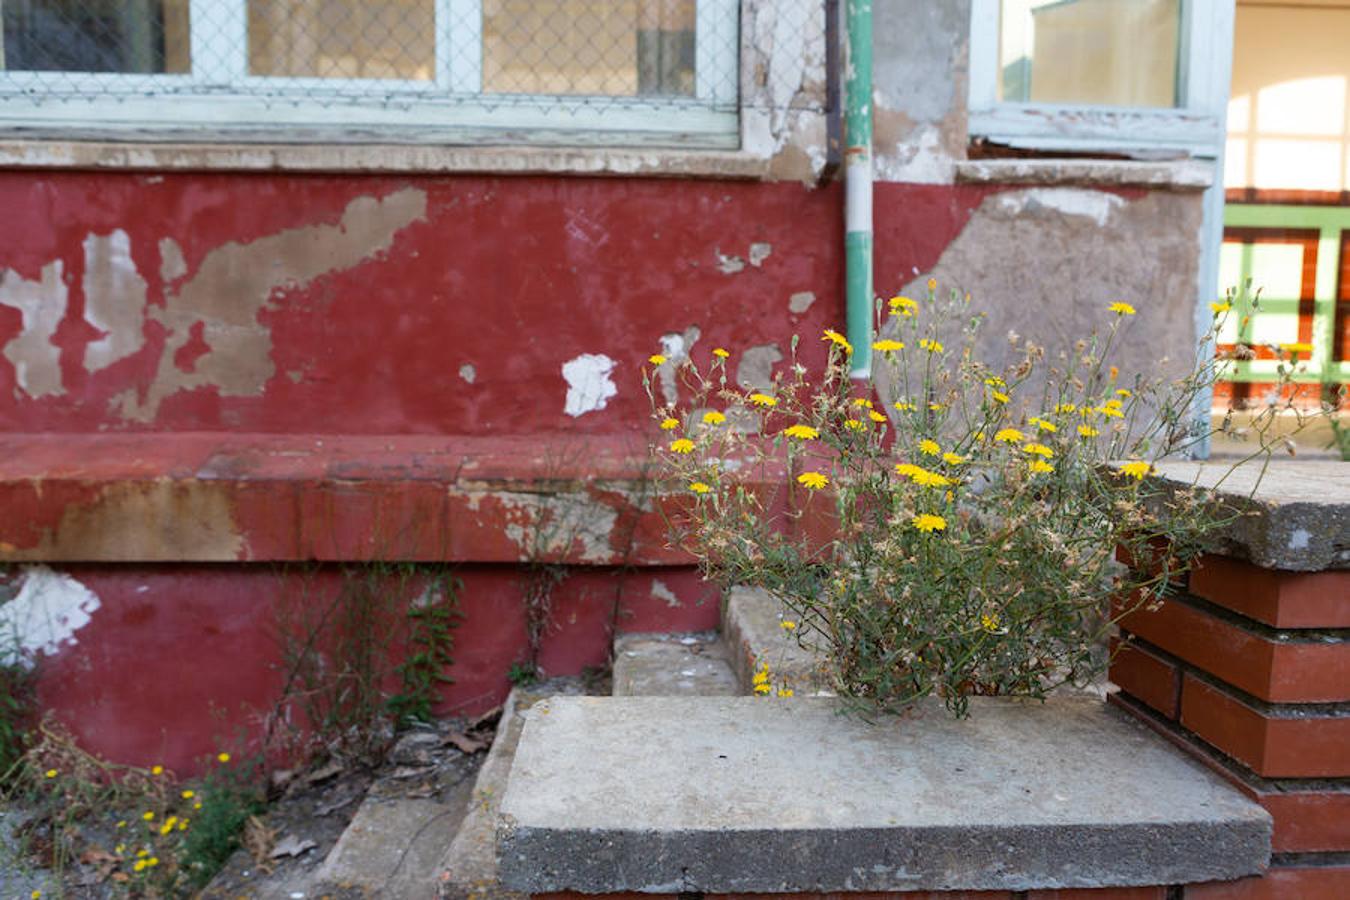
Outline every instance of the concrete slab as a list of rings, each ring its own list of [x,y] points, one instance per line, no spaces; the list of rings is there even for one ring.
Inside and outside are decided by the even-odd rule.
[[[613,696],[732,696],[741,693],[736,677],[726,657],[725,646],[714,632],[682,634],[628,634],[617,637],[614,645]]]
[[[1350,463],[1333,460],[1276,460],[1263,467],[1258,459],[1235,468],[1231,462],[1166,461],[1158,465],[1159,473],[1173,483],[1219,488],[1226,502],[1247,514],[1232,525],[1215,550],[1246,559],[1265,568],[1304,571],[1350,568]]]
[[[827,698],[570,698],[546,700],[529,712],[503,805],[498,840],[502,884],[521,891],[757,892],[1028,889],[1172,884],[1230,879],[1261,870],[1269,860],[1271,820],[1261,808],[1118,711],[1089,699],[1061,698],[1044,703],[975,697],[970,719],[954,720],[936,704],[922,705],[913,716],[869,723],[839,715],[837,701]]]
[[[796,619],[782,603],[763,589],[734,585],[725,594],[722,626],[724,638],[742,693],[751,693],[753,672],[761,661],[768,664],[777,684],[781,678],[799,695],[812,694],[831,694],[831,679],[823,656],[800,644],[796,636],[782,627],[782,621]]]

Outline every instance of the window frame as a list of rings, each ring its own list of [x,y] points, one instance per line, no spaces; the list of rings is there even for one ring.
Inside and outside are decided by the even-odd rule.
[[[483,94],[482,0],[433,0],[435,22],[472,22],[465,29],[435,28],[433,80],[259,77],[247,73],[247,0],[189,0],[189,35],[192,71],[184,74],[59,73],[73,91],[50,91],[51,72],[0,70],[0,126],[22,131],[24,137],[66,139],[73,137],[157,141],[316,141],[326,143],[383,141],[450,144],[477,142],[492,133],[511,132],[513,144],[666,146],[733,149],[740,145],[740,0],[698,0],[695,24],[695,95],[691,98],[629,97],[602,95]],[[224,61],[206,50],[208,39],[218,40],[223,25],[237,51]],[[735,35],[735,53],[726,60],[711,39],[717,33]],[[249,94],[249,86],[276,85],[271,94]],[[121,89],[93,99],[88,93]],[[213,22],[211,30],[192,23]]]
[[[1233,5],[1231,0],[1182,0],[1178,74],[1181,103],[1174,108],[1055,104],[999,100],[1000,0],[972,0],[970,41],[969,136],[1021,148],[1055,151],[1138,151],[1146,154],[1175,150],[1210,158],[1218,157],[1224,140],[1224,122],[1228,93],[1229,53],[1221,39],[1232,34]]]

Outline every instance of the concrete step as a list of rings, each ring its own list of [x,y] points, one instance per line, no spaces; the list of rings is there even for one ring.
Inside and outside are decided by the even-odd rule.
[[[801,640],[797,631],[783,628],[783,622],[796,622],[796,617],[777,599],[763,589],[735,585],[727,591],[722,616],[722,634],[741,693],[751,693],[754,671],[761,665],[768,665],[774,685],[791,687],[798,696],[832,694],[830,674],[823,654]]]
[[[728,658],[725,645],[715,632],[678,634],[628,634],[617,637],[614,645],[613,696],[731,696],[741,692]]]

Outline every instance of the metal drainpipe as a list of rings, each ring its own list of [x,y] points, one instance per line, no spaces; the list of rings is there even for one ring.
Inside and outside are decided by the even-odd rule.
[[[873,126],[872,115],[873,74],[872,65],[872,0],[846,0],[845,71],[845,240],[847,337],[853,348],[851,375],[855,378],[870,378],[873,333],[873,184],[872,161]]]

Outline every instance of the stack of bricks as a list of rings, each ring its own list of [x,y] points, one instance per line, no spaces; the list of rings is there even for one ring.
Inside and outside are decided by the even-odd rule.
[[[1340,486],[1313,504],[1304,485],[1297,504],[1282,504],[1278,492],[1242,522],[1242,532],[1224,546],[1230,555],[1206,554],[1170,598],[1155,606],[1133,610],[1121,622],[1124,641],[1112,665],[1109,678],[1121,689],[1112,699],[1223,776],[1267,809],[1274,821],[1271,867],[1263,878],[1185,887],[1186,900],[1264,900],[1268,898],[1350,898],[1350,557],[1346,523],[1350,516],[1350,466],[1331,471]]]

